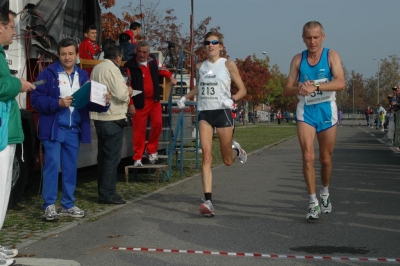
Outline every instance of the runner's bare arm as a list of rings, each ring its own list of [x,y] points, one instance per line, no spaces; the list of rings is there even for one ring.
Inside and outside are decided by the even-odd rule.
[[[342,62],[339,55],[336,51],[332,50],[329,50],[328,59],[329,57],[329,63],[333,77],[333,79],[331,82],[320,84],[320,90],[323,91],[339,91],[344,90],[346,85],[344,76],[344,72],[342,66]]]

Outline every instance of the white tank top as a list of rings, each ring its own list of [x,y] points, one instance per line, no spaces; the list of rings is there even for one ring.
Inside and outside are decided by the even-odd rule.
[[[225,65],[227,59],[223,58],[219,58],[216,62],[212,63],[208,60],[203,62],[200,68],[199,73],[200,78],[199,80],[198,107],[198,111],[207,110],[226,109],[222,106],[222,102],[226,99],[229,99],[231,96],[231,79],[230,74],[228,70]]]

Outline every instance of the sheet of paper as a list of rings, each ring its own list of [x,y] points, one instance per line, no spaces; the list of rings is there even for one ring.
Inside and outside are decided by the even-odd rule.
[[[135,96],[143,92],[138,90],[133,90],[133,95],[131,96]]]
[[[94,103],[104,106],[106,105],[106,100],[107,86],[98,82],[92,80],[91,83],[91,88],[90,101]]]

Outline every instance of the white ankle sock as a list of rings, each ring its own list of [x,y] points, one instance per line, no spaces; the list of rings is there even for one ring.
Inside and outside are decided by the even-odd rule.
[[[320,191],[320,194],[324,195],[328,195],[329,194],[329,190],[328,187],[330,186],[325,187],[323,186]]]
[[[316,193],[312,194],[310,194],[309,197],[310,200],[309,201],[311,204],[313,202],[318,203],[318,200],[316,196]]]

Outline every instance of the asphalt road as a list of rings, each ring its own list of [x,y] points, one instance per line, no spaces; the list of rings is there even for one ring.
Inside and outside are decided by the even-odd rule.
[[[334,163],[330,191],[333,208],[332,213],[323,215],[320,223],[307,224],[305,217],[308,204],[308,197],[303,179],[300,147],[295,137],[266,149],[262,149],[251,154],[246,164],[236,163],[230,167],[222,166],[214,169],[213,200],[216,216],[212,218],[201,217],[198,212],[202,191],[200,176],[193,177],[117,209],[93,222],[84,222],[60,232],[52,232],[42,240],[20,248],[20,253],[35,254],[34,258],[17,258],[17,265],[122,265],[336,265],[358,265],[367,262],[371,265],[383,263],[372,262],[376,257],[384,260],[400,257],[400,157],[378,140],[383,137],[384,133],[364,126],[345,126],[339,128],[334,156]],[[158,252],[145,251],[146,248],[159,248]],[[140,248],[138,251],[124,250],[130,247]],[[319,176],[320,165],[316,162],[316,170]],[[278,253],[282,258],[269,258]],[[206,254],[211,250],[216,254]],[[321,183],[318,177],[318,188]],[[224,252],[231,252],[228,256]]]

